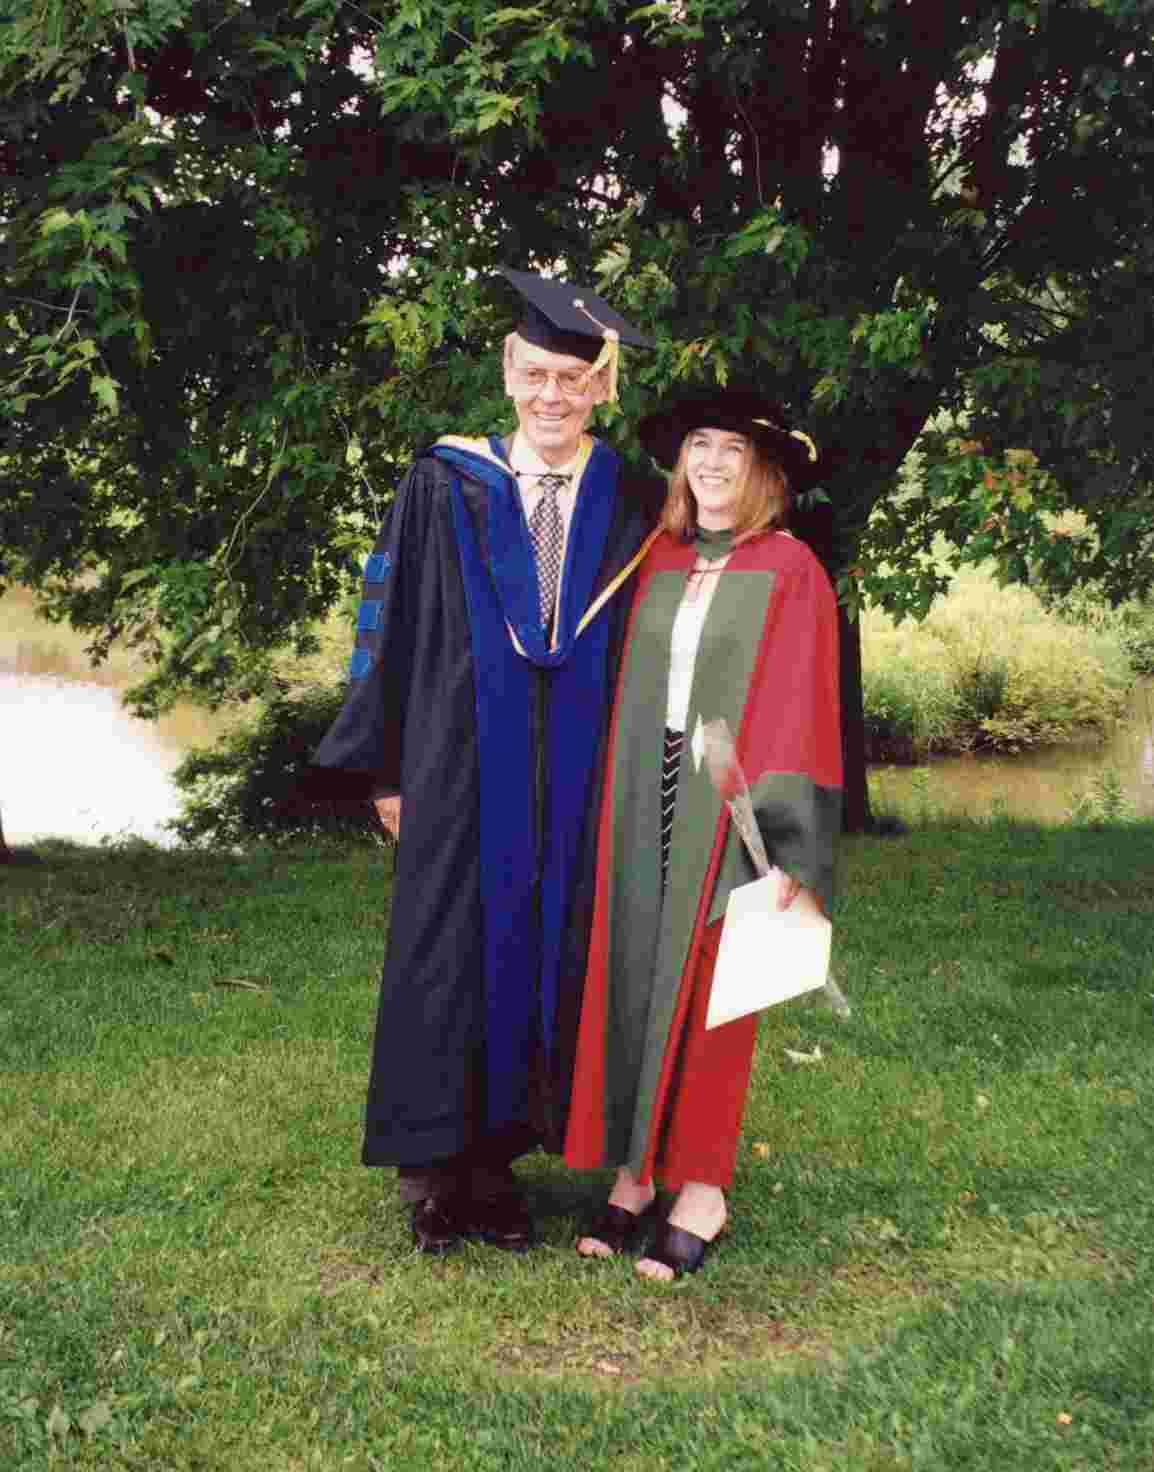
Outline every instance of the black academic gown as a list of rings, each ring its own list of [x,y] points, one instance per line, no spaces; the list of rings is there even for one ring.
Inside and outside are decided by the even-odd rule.
[[[493,1009],[493,987],[503,981],[485,945],[485,915],[493,916],[493,874],[483,875],[482,799],[520,791],[527,775],[532,782],[534,834],[525,835],[526,864],[537,866],[550,848],[547,793],[569,773],[548,769],[558,737],[545,738],[558,670],[525,665],[495,708],[519,753],[517,768],[502,770],[491,733],[479,740],[478,728],[493,719],[478,702],[478,687],[493,678],[493,650],[479,648],[475,605],[492,565],[489,537],[524,525],[514,479],[483,465],[475,476],[466,457],[452,465],[428,452],[417,459],[394,498],[367,568],[347,702],[316,754],[308,788],[315,798],[367,798],[396,790],[403,803],[366,1115],[363,1160],[366,1165],[422,1165],[466,1151],[492,1127],[527,1122],[554,1151],[563,1143],[591,908],[597,798],[604,757],[610,696],[620,654],[633,577],[603,606],[595,677],[600,683],[590,719],[568,722],[590,776],[572,798],[581,812],[575,862],[566,870],[563,931],[553,1004],[537,1020],[531,1050],[520,1033],[511,1047],[534,1085],[522,1105],[485,1115],[486,1073],[504,1046],[502,1069],[510,1067],[504,1020]],[[661,488],[619,472],[617,459],[600,446],[600,468],[617,481],[591,583],[594,596],[634,557],[652,524]],[[569,542],[579,532],[583,480]],[[501,659],[509,657],[502,613]],[[522,931],[521,909],[512,926],[513,939]],[[491,454],[503,457],[501,441],[490,440]],[[486,676],[477,680],[477,658],[486,662]],[[520,771],[526,750],[534,771]]]

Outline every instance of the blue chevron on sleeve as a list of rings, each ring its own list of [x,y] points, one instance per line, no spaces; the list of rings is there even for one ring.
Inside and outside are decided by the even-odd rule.
[[[363,600],[359,606],[356,624],[356,628],[360,631],[373,631],[380,628],[382,619],[383,600]]]
[[[350,659],[348,669],[350,678],[355,679],[365,678],[372,666],[373,660],[370,651],[359,648],[354,650]]]
[[[364,580],[368,583],[382,582],[393,563],[388,553],[374,553],[367,558],[364,569]]]

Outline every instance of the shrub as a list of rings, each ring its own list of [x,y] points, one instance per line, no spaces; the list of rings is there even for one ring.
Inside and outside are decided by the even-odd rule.
[[[1041,594],[1044,604],[1066,623],[1092,628],[1118,640],[1128,659],[1133,673],[1140,675],[1154,675],[1154,599],[1133,598],[1112,607],[1093,586],[1082,586],[1060,596]]]
[[[1013,752],[1025,747],[1060,744],[1091,732],[1108,730],[1123,713],[1132,674],[1117,628],[1067,622],[1026,587],[999,586],[988,571],[966,568],[921,625],[895,626],[883,615],[871,610],[863,623],[863,679],[868,730],[880,733],[868,752],[872,760],[912,760],[933,752],[982,748]]]
[[[1107,767],[1075,793],[1073,802],[1067,813],[1067,821],[1074,826],[1097,827],[1113,827],[1138,821],[1134,805],[1126,796],[1122,780],[1116,770]]]
[[[942,646],[917,625],[906,622],[897,627],[867,613],[863,630],[863,695],[867,760],[874,762],[914,762],[932,751],[954,749],[958,738],[956,722],[958,698],[947,671]]]
[[[301,805],[294,797],[295,787],[310,756],[339,711],[344,697],[344,684],[328,686],[312,685],[270,699],[255,719],[235,724],[209,748],[193,748],[174,772],[174,783],[185,796],[182,816],[169,825],[184,843],[230,845],[255,839],[277,841],[327,834],[345,836],[380,836],[379,824],[368,805],[326,804]]]
[[[1121,632],[1121,642],[1134,672],[1146,676],[1154,675],[1154,600],[1132,600],[1117,609]]]

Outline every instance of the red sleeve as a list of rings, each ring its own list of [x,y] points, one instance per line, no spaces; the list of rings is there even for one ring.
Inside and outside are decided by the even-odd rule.
[[[840,725],[838,623],[836,600],[827,575],[808,547],[792,538],[774,538],[776,584],[768,610],[738,745],[739,756],[751,782],[765,772],[803,772],[822,787],[840,788],[842,781],[842,755]]]

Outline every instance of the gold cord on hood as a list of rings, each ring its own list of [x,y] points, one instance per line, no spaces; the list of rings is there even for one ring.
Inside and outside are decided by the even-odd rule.
[[[810,463],[816,462],[818,458],[818,451],[815,443],[809,435],[802,431],[796,429],[787,431],[765,418],[755,418],[752,422],[780,433],[797,439],[805,445]]]

